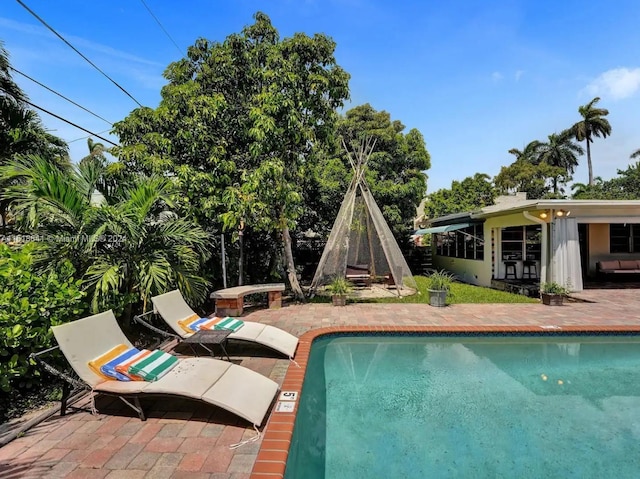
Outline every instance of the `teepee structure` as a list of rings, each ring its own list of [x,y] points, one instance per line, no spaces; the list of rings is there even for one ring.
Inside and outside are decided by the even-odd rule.
[[[359,149],[352,154],[342,142],[354,172],[353,178],[346,193],[311,284],[310,293],[314,294],[319,288],[329,283],[337,277],[345,277],[348,267],[364,268],[372,278],[386,277],[388,282],[394,285],[398,295],[414,294],[418,290],[415,281],[407,263],[394,237],[369,189],[364,176],[367,163],[375,147],[375,140],[368,138],[361,142]]]

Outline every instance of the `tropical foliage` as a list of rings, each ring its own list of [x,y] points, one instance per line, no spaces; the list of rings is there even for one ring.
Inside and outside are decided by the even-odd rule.
[[[52,162],[63,165],[68,164],[67,146],[63,141],[47,132],[41,122],[36,112],[28,108],[25,102],[26,96],[17,84],[13,81],[10,71],[9,57],[0,40],[0,166],[4,165],[16,155],[21,154],[37,154],[47,158]],[[0,226],[4,232],[9,219],[8,214],[8,204],[0,199]],[[0,191],[11,184],[0,180]]]
[[[558,134],[554,133],[548,136],[548,142],[542,143],[538,146],[539,157],[538,158],[540,163],[544,163],[553,167],[557,168],[558,176],[552,177],[553,189],[553,194],[558,196],[559,190],[559,183],[566,183],[571,177],[578,163],[577,155],[581,155],[585,152],[580,146],[572,142],[571,132],[566,130]]]
[[[596,177],[592,185],[577,183],[573,184],[573,198],[578,199],[616,199],[620,200],[627,199],[640,199],[640,162],[631,165],[625,170],[617,170],[618,176],[606,181],[599,177]]]
[[[473,211],[480,208],[494,204],[494,200],[496,195],[496,190],[489,176],[481,173],[477,173],[472,177],[468,177],[461,181],[453,181],[450,189],[441,189],[429,195],[428,200],[425,205],[425,214],[432,218],[465,211]]]
[[[590,144],[593,142],[593,137],[600,137],[605,138],[611,134],[611,126],[608,120],[605,118],[609,113],[607,109],[597,108],[596,105],[601,99],[597,97],[585,105],[579,107],[578,111],[582,118],[582,120],[573,125],[571,130],[577,141],[585,141],[589,176],[589,185],[593,185],[594,181]]]
[[[76,279],[74,269],[70,262],[66,261],[60,264],[57,270],[43,274],[35,268],[33,259],[38,250],[36,244],[30,243],[21,248],[12,248],[5,244],[0,244],[0,302],[3,306],[0,310],[0,390],[7,392],[12,387],[27,388],[34,387],[38,382],[39,372],[29,358],[30,353],[42,350],[52,345],[51,327],[74,319],[86,311],[85,294],[82,290],[80,280]]]
[[[131,178],[127,186],[106,197],[102,204],[96,205],[90,201],[102,175],[92,163],[81,163],[78,168],[62,170],[41,157],[29,156],[15,159],[0,169],[0,178],[18,183],[0,194],[11,204],[22,228],[36,235],[42,246],[35,264],[49,270],[55,270],[68,259],[83,276],[84,286],[90,293],[92,311],[96,312],[111,308],[122,313],[123,308],[139,301],[146,303],[151,295],[165,292],[169,287],[179,286],[191,300],[201,301],[206,297],[208,283],[200,276],[201,264],[208,256],[208,233],[172,212],[173,182],[168,178],[136,176]]]

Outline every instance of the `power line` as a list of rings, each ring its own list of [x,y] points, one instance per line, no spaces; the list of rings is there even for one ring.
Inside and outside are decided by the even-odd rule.
[[[143,105],[138,102],[133,96],[118,83],[109,76],[84,55],[54,29],[49,25],[32,10],[25,4],[20,0],[16,0],[17,2],[46,27],[60,39],[71,48],[78,54],[86,61],[108,79],[135,102],[138,106],[142,107]]]
[[[87,136],[83,136],[83,137],[72,140],[65,142],[68,144],[72,143],[89,138],[95,135],[89,135]],[[111,131],[111,129],[107,129],[97,133],[100,134],[105,133]]]
[[[24,98],[21,98],[21,101],[37,109],[54,117],[87,133],[115,146],[119,146],[110,140],[103,137],[93,132],[70,121],[35,104],[31,102]],[[8,93],[4,88],[0,87],[0,89]]]
[[[149,13],[154,19],[158,24],[159,26],[174,45],[181,55],[182,55],[182,51],[180,48],[159,20],[154,14],[148,6],[144,0],[140,0]]]
[[[11,66],[9,66],[10,69],[35,83],[58,96],[78,107],[96,117],[102,120],[108,124],[112,126],[112,123],[97,114],[77,103],[63,95],[54,90],[26,74]]]

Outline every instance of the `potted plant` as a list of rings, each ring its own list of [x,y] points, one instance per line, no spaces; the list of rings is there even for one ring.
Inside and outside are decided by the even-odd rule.
[[[568,287],[560,285],[559,283],[553,282],[549,282],[545,283],[541,283],[540,288],[540,292],[543,304],[548,305],[555,306],[559,306],[563,304],[564,297],[568,295],[569,291]]]
[[[352,290],[352,284],[345,278],[341,277],[337,277],[325,288],[332,296],[332,302],[334,306],[346,306],[346,297],[348,293]]]
[[[430,306],[443,307],[446,305],[446,299],[451,287],[451,283],[453,282],[453,275],[443,270],[433,272],[427,278],[427,287],[429,292],[430,302]]]

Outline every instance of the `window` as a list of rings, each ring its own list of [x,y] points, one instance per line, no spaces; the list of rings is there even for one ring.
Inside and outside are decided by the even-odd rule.
[[[523,226],[517,227],[502,228],[502,260],[522,260],[523,254]]]
[[[527,260],[540,260],[541,256],[541,225],[529,225],[527,226],[508,227],[502,229],[502,239],[501,243],[503,260],[519,261],[524,259]]]
[[[484,229],[482,223],[458,230],[434,235],[437,255],[446,256],[457,258],[480,260],[484,260]]]
[[[635,253],[640,252],[640,224],[610,224],[610,253]]]

